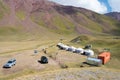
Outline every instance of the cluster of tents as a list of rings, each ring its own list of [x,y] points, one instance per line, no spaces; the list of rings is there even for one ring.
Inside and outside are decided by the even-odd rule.
[[[76,53],[88,56],[93,56],[94,55],[94,51],[88,48],[82,49],[84,48],[77,48],[73,46],[69,46],[62,43],[58,43],[57,46],[59,49],[73,52],[74,53]],[[88,45],[88,47],[89,47],[89,46]]]

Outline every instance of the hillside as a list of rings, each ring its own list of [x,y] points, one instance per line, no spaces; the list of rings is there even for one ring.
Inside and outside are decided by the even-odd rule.
[[[119,25],[120,23],[111,18],[96,13],[82,8],[80,8],[69,6],[65,6],[61,5],[45,0],[0,0],[0,23],[0,40],[4,40],[4,38],[11,40],[17,40],[30,39],[34,39],[38,38],[43,37],[44,33],[46,35],[45,38],[52,38],[57,35],[58,37],[55,38],[61,37],[60,36],[60,35],[65,36],[70,35],[89,34],[91,35],[96,34],[104,35],[108,34],[113,35],[120,35],[120,27]],[[17,37],[20,36],[22,37]]]
[[[119,56],[120,50],[120,22],[110,17],[100,14],[94,12],[83,8],[70,6],[65,6],[52,2],[48,0],[0,0],[0,62],[0,80],[56,80],[110,80],[119,80],[120,78],[119,73],[120,75],[120,70],[119,72],[120,66],[120,54]],[[64,50],[60,50],[56,45],[60,42],[61,42],[67,45],[76,47],[77,48],[84,48],[86,44],[90,44],[92,45],[92,49],[95,53],[96,54],[92,57],[96,57],[98,56],[100,52],[107,48],[110,49],[111,54],[111,58],[109,62],[107,64],[100,66],[102,67],[97,67],[92,65],[84,64],[87,58],[87,56],[86,56],[68,51]],[[15,58],[17,63],[16,64],[16,65],[11,68],[3,68],[3,66],[10,58]],[[43,65],[40,61],[40,60],[42,56],[46,56],[48,59],[48,63]]]
[[[112,12],[104,14],[115,19],[119,21],[120,21],[120,12]]]

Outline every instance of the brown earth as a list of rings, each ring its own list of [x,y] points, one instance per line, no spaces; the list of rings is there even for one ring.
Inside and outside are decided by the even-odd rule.
[[[15,74],[20,73],[25,70],[29,70],[38,71],[42,72],[45,71],[57,70],[63,68],[77,67],[80,67],[80,64],[86,60],[86,57],[84,56],[82,56],[78,54],[74,54],[71,52],[59,50],[55,45],[51,44],[44,46],[37,47],[39,48],[35,49],[39,51],[38,52],[36,55],[34,52],[34,50],[23,50],[15,52],[14,51],[8,54],[7,53],[1,54],[0,59],[1,63],[0,64],[1,68],[0,66],[0,76],[2,76],[4,77],[6,74],[6,76],[10,76]],[[3,65],[10,59],[12,58],[15,58],[16,60],[16,65],[11,68],[2,68]],[[48,59],[48,64],[42,64],[37,61],[40,60],[41,56],[46,56]],[[46,55],[43,51],[43,49],[46,49]],[[10,52],[12,50],[12,46],[11,48]],[[2,77],[0,77],[1,79]],[[5,50],[6,52],[6,49]]]
[[[107,69],[97,68],[90,68],[84,69],[73,68],[69,69],[57,70],[52,71],[48,71],[41,73],[39,73],[31,75],[20,77],[12,80],[24,80],[22,79],[27,80],[119,80],[120,78],[120,72]]]
[[[42,70],[49,66],[49,67],[52,66],[55,68],[59,68],[58,62],[57,64],[55,61],[48,57],[49,61],[49,63],[47,64],[42,64],[37,61],[41,59],[39,58],[44,55],[45,56],[46,56],[43,52],[37,53],[39,54],[34,54],[34,51],[30,50],[29,50],[27,51],[18,52],[17,54],[9,56],[0,57],[1,62],[0,65],[1,66],[0,71],[3,75],[7,75],[20,72],[26,69],[31,69],[32,71],[32,69],[41,71]],[[16,63],[17,61],[16,65],[9,69],[2,68],[3,65],[10,59],[12,58],[15,58],[17,60]]]

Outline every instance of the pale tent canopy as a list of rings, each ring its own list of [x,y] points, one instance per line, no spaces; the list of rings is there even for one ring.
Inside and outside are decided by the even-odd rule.
[[[74,52],[77,53],[83,53],[84,51],[84,49],[80,48],[76,48]]]
[[[65,45],[63,47],[64,50],[68,50],[69,46]]]
[[[72,46],[68,48],[68,51],[70,51],[74,52],[76,49],[74,46]]]
[[[65,45],[63,43],[59,43],[57,44],[58,46]]]
[[[57,46],[61,49],[68,50],[69,46],[66,45],[62,43],[58,43]]]
[[[93,56],[94,55],[94,51],[89,49],[85,49],[87,50],[84,50],[84,54],[87,56]]]

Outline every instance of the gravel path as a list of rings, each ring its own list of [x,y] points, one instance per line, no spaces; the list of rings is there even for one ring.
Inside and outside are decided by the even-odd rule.
[[[87,68],[89,69],[66,69],[55,71],[50,71],[42,73],[35,74],[21,77],[14,79],[15,80],[120,80],[120,72],[112,70],[104,69],[96,68],[98,69],[91,68]]]

